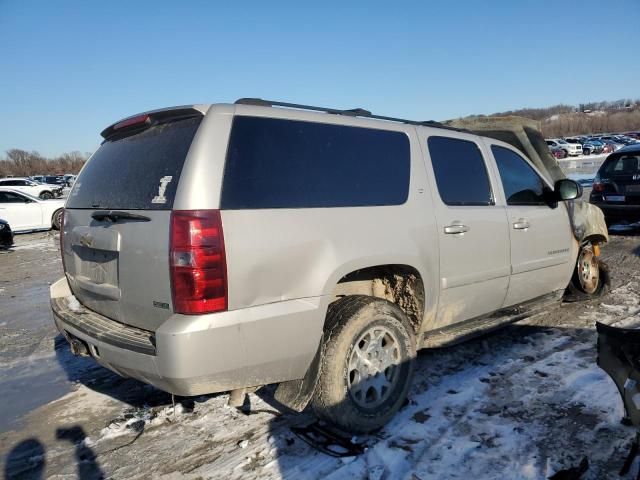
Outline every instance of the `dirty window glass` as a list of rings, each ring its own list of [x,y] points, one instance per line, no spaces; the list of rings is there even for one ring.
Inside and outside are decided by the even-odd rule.
[[[281,119],[239,116],[234,119],[228,147],[221,200],[221,209],[309,208],[396,205],[404,203],[408,197],[410,165],[409,139],[405,133],[384,130]]]
[[[202,117],[196,117],[157,125],[140,132],[126,137],[104,142],[83,168],[70,193],[66,208],[93,209],[130,209],[163,210],[171,209],[184,161]]]
[[[453,206],[484,206],[494,204],[488,175],[483,157],[478,146],[474,142],[447,137],[433,136],[428,138],[428,147],[439,193],[442,200],[445,204]]]
[[[10,192],[0,192],[0,203],[25,203],[27,200],[27,198],[23,196],[16,193]]]
[[[546,205],[545,196],[545,183],[525,160],[514,152],[506,148],[493,145],[491,148],[497,164],[508,205]]]
[[[640,157],[632,155],[626,155],[608,160],[603,170],[604,175],[631,175],[640,174]]]

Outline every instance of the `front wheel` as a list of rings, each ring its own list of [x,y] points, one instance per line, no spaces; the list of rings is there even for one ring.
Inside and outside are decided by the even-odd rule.
[[[331,304],[328,311],[320,373],[313,400],[313,407],[318,417],[349,432],[366,433],[380,428],[390,420],[403,404],[411,386],[416,352],[415,337],[408,317],[398,306],[383,299],[360,295],[346,297]]]
[[[45,191],[41,193],[39,197],[43,200],[47,200],[53,198],[53,194],[52,193],[48,191]]]
[[[609,282],[608,266],[595,255],[592,245],[581,247],[571,281],[565,293],[565,301],[576,301],[587,300],[601,296],[608,290]]]

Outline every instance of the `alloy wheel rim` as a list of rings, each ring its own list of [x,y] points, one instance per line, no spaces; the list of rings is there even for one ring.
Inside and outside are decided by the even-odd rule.
[[[591,249],[583,249],[581,252],[578,263],[578,275],[581,286],[584,291],[589,294],[593,294],[597,289],[599,282],[599,268],[597,260]]]
[[[348,361],[348,374],[347,378],[349,395],[354,402],[361,407],[368,409],[376,408],[388,399],[398,381],[399,374],[400,352],[399,342],[395,334],[388,328],[381,326],[374,326],[364,331],[354,345]]]

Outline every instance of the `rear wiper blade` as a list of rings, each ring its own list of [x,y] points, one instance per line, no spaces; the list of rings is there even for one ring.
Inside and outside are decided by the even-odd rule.
[[[119,220],[123,220],[142,221],[146,222],[152,220],[149,217],[142,215],[127,212],[123,211],[111,210],[100,210],[95,212],[90,216],[94,219],[99,221],[108,220],[112,222],[116,222]]]

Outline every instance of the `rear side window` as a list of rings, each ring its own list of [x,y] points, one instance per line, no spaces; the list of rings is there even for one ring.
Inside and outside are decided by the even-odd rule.
[[[408,196],[410,169],[409,139],[404,133],[374,129],[270,118],[239,116],[234,119],[228,147],[220,208],[229,209],[303,208],[372,206],[404,204]]]
[[[156,125],[134,135],[105,141],[86,164],[74,185],[67,202],[66,208],[91,209],[122,209],[167,210],[172,208],[179,179],[186,156],[202,117],[192,118]]]
[[[521,156],[506,148],[493,145],[491,148],[499,171],[506,199],[508,205],[546,205],[545,196],[545,183],[527,162]]]
[[[0,203],[25,203],[27,199],[23,196],[12,192],[0,192]]]
[[[474,142],[448,137],[433,136],[428,138],[428,147],[439,193],[442,200],[446,205],[455,206],[484,206],[493,204],[493,198],[485,163],[479,148]]]
[[[611,175],[635,175],[640,174],[640,155],[624,155],[608,160],[603,169],[603,173],[608,176]]]

